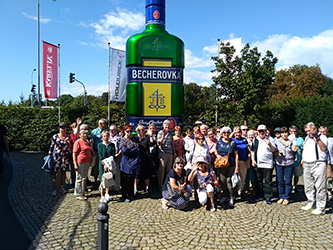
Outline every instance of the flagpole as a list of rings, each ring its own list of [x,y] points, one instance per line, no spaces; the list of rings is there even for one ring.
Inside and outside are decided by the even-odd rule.
[[[61,86],[60,77],[60,44],[58,44],[58,91],[59,89],[58,98],[58,102],[59,108],[58,106],[59,111],[58,109],[59,119],[59,125],[61,121],[61,94],[60,89],[61,91],[60,84]]]
[[[38,53],[37,51],[38,61],[38,68],[37,66],[38,72],[38,76],[37,93],[38,91],[37,98],[38,106],[41,107],[40,92],[40,7],[39,0],[37,0],[37,34],[37,47]]]
[[[217,127],[218,124],[218,107],[216,103],[215,109],[215,123]],[[219,60],[220,57],[220,45],[221,43],[219,38],[217,41],[217,56]],[[216,101],[217,103],[218,97],[218,96],[216,96]],[[216,87],[216,92],[217,90],[217,85]],[[217,71],[217,75],[218,77],[218,73]]]
[[[110,78],[111,70],[110,57],[111,59],[110,54],[110,41],[108,44],[108,124],[110,127],[110,97],[111,87]]]

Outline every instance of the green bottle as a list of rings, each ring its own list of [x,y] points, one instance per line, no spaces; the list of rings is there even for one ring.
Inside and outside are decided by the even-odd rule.
[[[126,106],[127,122],[131,125],[135,127],[139,124],[147,126],[153,122],[156,126],[161,130],[163,121],[167,119],[171,120],[171,129],[178,125],[183,126],[184,102],[183,71],[184,67],[184,44],[182,40],[177,37],[170,34],[165,30],[165,0],[146,0],[146,27],[144,32],[132,36],[127,40],[126,47],[126,59],[127,75],[126,98]]]

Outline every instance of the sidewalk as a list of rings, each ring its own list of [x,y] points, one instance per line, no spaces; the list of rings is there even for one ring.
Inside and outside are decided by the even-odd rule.
[[[287,206],[280,205],[275,202],[269,206],[265,202],[251,203],[237,200],[234,209],[223,210],[220,206],[215,213],[207,212],[205,207],[198,208],[192,204],[191,208],[184,212],[172,209],[162,210],[159,194],[155,193],[152,198],[142,193],[138,199],[130,203],[118,202],[119,196],[113,196],[114,200],[109,203],[109,249],[276,249],[332,249],[333,241],[331,234],[333,222],[332,210],[333,202],[329,202],[326,210],[326,214],[318,216],[313,215],[308,211],[304,211],[299,208],[305,204],[304,194],[300,193],[292,196],[292,202]],[[75,199],[72,192],[55,197],[51,197],[52,187],[52,177],[40,169],[44,153],[10,152],[13,165],[13,177],[8,190],[9,199],[15,213],[30,241],[32,249],[97,249],[97,223],[96,216],[100,197],[97,191],[90,192],[88,200],[82,201]]]

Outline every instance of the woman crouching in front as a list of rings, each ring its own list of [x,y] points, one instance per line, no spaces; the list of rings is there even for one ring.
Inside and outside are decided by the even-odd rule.
[[[185,209],[189,202],[192,195],[192,190],[191,186],[187,184],[186,179],[186,172],[184,169],[184,164],[185,162],[183,158],[177,157],[174,162],[173,169],[171,169],[166,178],[162,188],[162,197],[163,195],[162,204],[162,209],[166,209],[170,206],[176,209]]]
[[[199,202],[202,206],[206,204],[208,196],[210,198],[211,206],[211,212],[215,212],[216,208],[214,202],[214,187],[213,185],[217,186],[218,182],[215,173],[210,166],[210,163],[207,162],[204,157],[198,157],[194,165],[191,172],[188,177],[188,180],[191,181],[196,177],[198,181],[198,188],[197,190]]]

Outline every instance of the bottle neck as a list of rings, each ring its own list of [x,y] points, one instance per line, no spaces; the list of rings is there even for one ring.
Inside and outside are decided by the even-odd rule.
[[[145,13],[146,15],[146,30],[148,25],[155,25],[164,26],[164,30],[165,28],[165,8],[163,5],[151,4],[152,5],[148,5],[147,4]]]
[[[154,30],[158,30],[165,31],[165,27],[164,25],[152,24],[148,24],[147,26],[146,24],[145,30],[147,31]]]

